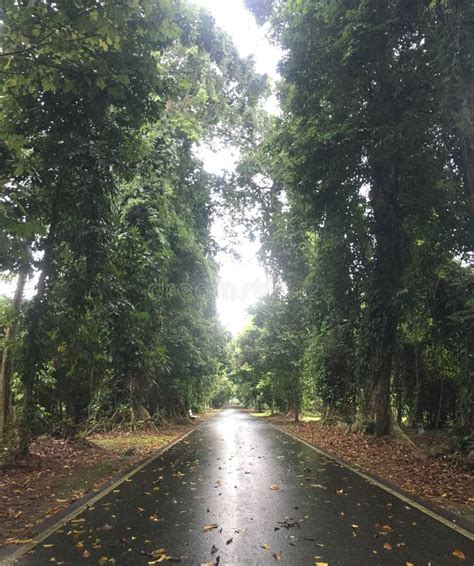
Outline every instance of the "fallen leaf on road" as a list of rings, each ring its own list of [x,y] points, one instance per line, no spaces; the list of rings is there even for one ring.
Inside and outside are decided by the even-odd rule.
[[[454,550],[456,551],[453,551],[452,555],[458,558],[463,560],[465,559],[465,555],[462,551],[458,550]]]
[[[181,562],[181,559],[176,557],[169,556],[165,554],[160,555],[156,560],[148,561],[148,565],[153,565],[162,562],[166,561],[177,562]]]
[[[273,491],[278,491],[280,489],[278,485],[276,484],[272,484],[269,489]]]
[[[300,524],[296,521],[292,521],[289,519],[287,519],[283,522],[278,522],[280,526],[287,529],[287,530],[291,528],[301,528]]]
[[[392,546],[391,544],[387,542],[388,543],[384,543],[384,545],[383,545],[386,550],[390,551],[392,550]]]
[[[269,545],[265,543],[266,544],[262,544],[261,547],[262,548],[266,550],[269,550],[270,548],[270,546]]]
[[[272,553],[272,557],[276,560],[278,561],[281,560],[282,556],[282,552],[280,551],[277,553]]]
[[[86,549],[85,551],[84,549],[83,555],[82,553],[83,558],[87,558],[91,557],[91,553]]]
[[[207,524],[209,525],[205,525],[203,529],[203,532],[208,532],[218,528],[218,525],[216,524]]]

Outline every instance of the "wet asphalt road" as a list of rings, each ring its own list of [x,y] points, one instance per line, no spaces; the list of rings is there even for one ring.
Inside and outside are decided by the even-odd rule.
[[[206,422],[189,436],[156,459],[42,543],[19,563],[33,565],[58,564],[87,564],[148,565],[167,557],[179,559],[182,565],[258,565],[279,563],[283,565],[313,565],[319,562],[333,565],[427,565],[474,564],[474,542],[433,519],[350,471],[263,422],[237,410],[228,409]],[[456,550],[464,552],[465,561],[452,555]]]

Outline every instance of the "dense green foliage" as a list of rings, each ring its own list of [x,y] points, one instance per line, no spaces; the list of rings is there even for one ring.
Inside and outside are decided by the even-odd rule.
[[[280,91],[282,114],[268,130],[264,143],[239,167],[241,189],[234,201],[244,207],[250,202],[260,210],[261,255],[276,283],[273,295],[255,308],[252,325],[237,339],[233,352],[235,379],[245,400],[286,410],[317,405],[326,418],[338,418],[378,434],[387,434],[396,421],[431,428],[450,424],[465,443],[473,440],[472,326],[474,277],[467,263],[472,245],[473,91],[473,4],[466,1],[279,0],[246,2],[261,22],[269,18],[275,37],[284,50]]]
[[[265,88],[265,78],[255,74],[251,60],[241,60],[228,37],[217,29],[209,16],[180,1],[156,0],[81,1],[22,3],[6,0],[1,7],[0,96],[0,140],[1,218],[0,268],[19,275],[19,299],[10,307],[10,329],[3,348],[6,370],[2,372],[2,435],[7,441],[12,435],[14,413],[19,434],[18,451],[25,452],[30,435],[45,430],[67,435],[108,416],[115,423],[124,419],[182,415],[228,396],[229,384],[223,372],[227,337],[215,315],[216,266],[214,257],[217,247],[209,234],[220,180],[206,173],[194,150],[196,144],[220,138],[232,144],[253,137],[254,111]],[[39,277],[35,297],[21,306],[22,284],[35,271]]]

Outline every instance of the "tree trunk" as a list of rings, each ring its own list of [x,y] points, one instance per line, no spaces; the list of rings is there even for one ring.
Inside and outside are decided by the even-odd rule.
[[[474,435],[474,388],[472,385],[472,365],[470,352],[465,350],[462,356],[460,382],[460,391],[456,408],[456,413],[455,426],[458,436],[466,436]]]
[[[43,272],[40,277],[38,288],[38,293],[33,301],[27,323],[28,332],[25,351],[25,362],[23,370],[22,379],[24,390],[22,413],[19,429],[19,437],[18,456],[23,458],[28,452],[28,447],[31,434],[31,426],[33,418],[33,407],[34,401],[33,396],[35,379],[39,364],[41,345],[39,337],[40,333],[42,314],[46,284],[46,276]]]
[[[449,44],[447,56],[452,63],[451,69],[455,70],[454,77],[448,77],[453,80],[446,81],[451,91],[448,91],[446,98],[448,102],[452,121],[456,127],[460,143],[463,174],[467,196],[470,202],[471,212],[474,213],[474,67],[472,63],[472,54],[474,46],[474,41],[472,31],[473,12],[472,7],[468,7],[469,3],[464,1],[446,5],[444,16],[448,15],[441,25],[446,29],[452,29],[452,36]]]
[[[419,345],[417,341],[415,341],[414,350],[415,374],[415,395],[412,419],[412,423],[415,427],[420,421],[420,412],[421,390],[421,386],[419,366],[420,357],[419,350]]]
[[[298,378],[297,385],[295,388],[294,399],[294,422],[299,422],[299,416],[301,408],[301,403],[300,384],[299,380]]]
[[[400,424],[392,413],[391,422],[391,433],[393,437],[403,444],[410,447],[415,447],[415,443],[411,440],[401,427]]]
[[[324,402],[324,407],[323,409],[321,422],[324,425],[328,424],[331,420],[333,413],[333,406],[331,402],[327,401]]]
[[[365,406],[364,410],[366,419],[375,421],[374,433],[379,437],[390,433],[391,418],[390,391],[393,353],[396,345],[396,333],[400,315],[398,302],[396,298],[402,273],[402,235],[400,213],[398,203],[398,180],[394,163],[389,164],[386,159],[376,160],[372,168],[373,175],[370,196],[374,218],[375,258],[367,309],[368,316],[365,323],[365,368],[366,377]]]
[[[470,201],[471,213],[474,212],[474,136],[472,133],[462,132],[461,137],[462,153],[462,157],[464,169],[466,191]]]
[[[33,408],[34,404],[34,390],[36,377],[40,364],[43,350],[42,343],[44,328],[42,328],[48,308],[48,289],[51,283],[56,235],[56,228],[59,214],[58,205],[60,191],[58,185],[52,204],[52,217],[47,238],[44,244],[44,252],[39,280],[36,294],[29,309],[25,322],[27,335],[25,347],[22,379],[24,390],[23,407],[19,430],[19,441],[17,456],[21,457],[27,454],[34,414]]]
[[[19,273],[12,305],[12,321],[6,330],[5,335],[5,344],[3,352],[0,379],[0,443],[5,445],[9,432],[11,417],[11,383],[13,371],[13,364],[11,350],[15,341],[18,325],[19,314],[29,270],[29,266],[23,266]]]
[[[391,356],[384,356],[384,363],[377,378],[372,387],[372,403],[375,419],[375,427],[374,432],[376,436],[382,436],[390,434],[391,426],[390,390],[390,380]]]
[[[42,348],[43,325],[47,308],[47,293],[51,276],[52,256],[52,234],[51,231],[44,252],[43,264],[37,287],[37,292],[29,309],[25,324],[27,332],[22,377],[24,392],[22,414],[19,429],[19,443],[17,457],[24,457],[28,452],[28,446],[32,431],[31,427],[34,419],[34,391],[36,376],[40,365],[43,347]]]
[[[400,355],[399,345],[397,343],[397,355],[396,353],[397,363],[394,369],[394,374],[393,387],[395,391],[396,401],[396,418],[392,417],[392,423],[391,430],[393,431],[395,426],[400,426],[402,422],[403,418],[403,390],[402,367]]]

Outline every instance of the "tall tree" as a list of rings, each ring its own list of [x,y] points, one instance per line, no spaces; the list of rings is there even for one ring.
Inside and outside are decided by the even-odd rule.
[[[295,0],[269,2],[257,0],[247,2],[259,19],[270,18],[274,33],[286,53],[280,67],[283,78],[280,90],[283,114],[277,122],[275,140],[268,146],[276,163],[270,176],[275,177],[287,192],[289,205],[317,236],[322,259],[326,244],[338,258],[341,269],[336,277],[329,277],[332,268],[327,264],[319,279],[328,296],[335,296],[344,280],[349,299],[332,306],[330,319],[360,321],[352,329],[349,348],[357,364],[359,399],[359,421],[380,435],[391,431],[391,384],[399,340],[399,330],[406,304],[403,298],[413,284],[407,276],[415,259],[413,253],[425,225],[428,229],[430,245],[449,257],[466,252],[468,244],[467,199],[469,180],[469,142],[467,133],[471,106],[468,87],[472,69],[468,29],[470,8],[464,3],[390,1],[385,3],[349,1],[334,2]],[[323,336],[315,339],[320,361],[330,352]],[[460,86],[452,112],[448,113],[450,83]],[[447,64],[447,44],[456,45],[454,63]],[[316,318],[325,310],[322,301],[312,303]],[[449,21],[448,29],[436,39],[441,21]]]

